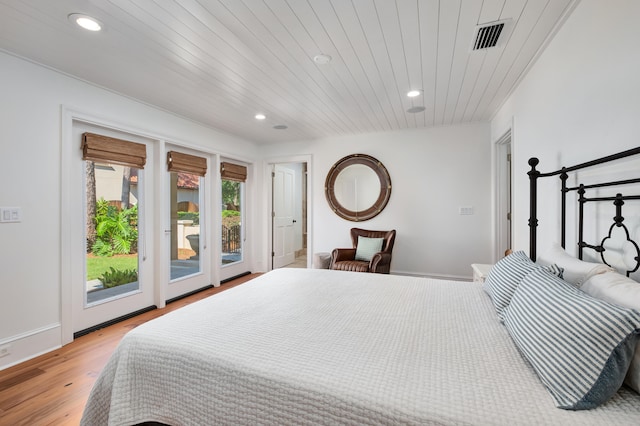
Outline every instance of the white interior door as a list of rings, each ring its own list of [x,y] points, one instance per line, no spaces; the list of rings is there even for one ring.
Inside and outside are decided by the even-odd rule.
[[[294,184],[295,174],[293,170],[281,165],[275,165],[273,176],[273,266],[274,269],[282,267],[294,262],[295,257],[294,201]]]

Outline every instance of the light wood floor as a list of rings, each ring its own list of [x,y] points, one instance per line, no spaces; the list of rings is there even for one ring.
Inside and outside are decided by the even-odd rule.
[[[295,257],[295,258],[294,262],[284,267],[287,268],[307,268],[307,258],[306,254],[299,256]]]
[[[170,304],[166,308],[154,310],[78,338],[64,347],[0,372],[0,426],[29,425],[79,425],[84,407],[93,384],[122,337],[130,330],[145,322],[204,298],[248,281],[261,274],[252,274],[232,281],[215,288],[209,289]]]

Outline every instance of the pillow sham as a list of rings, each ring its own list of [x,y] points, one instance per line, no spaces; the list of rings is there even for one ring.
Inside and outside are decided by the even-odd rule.
[[[595,275],[590,278],[582,285],[581,290],[592,296],[623,307],[634,309],[640,311],[640,283],[616,272],[606,272],[606,273]],[[636,346],[635,354],[624,381],[625,384],[640,394],[640,341]]]
[[[358,236],[358,241],[356,249],[355,260],[367,261],[371,261],[372,257],[377,253],[381,251],[383,244],[384,238],[373,238]]]
[[[620,307],[592,297],[555,276],[542,269],[537,269],[528,274],[521,282],[504,314],[504,322],[511,336],[523,355],[531,364],[559,408],[574,410],[592,409],[609,400],[617,391],[622,384],[633,355],[636,344],[640,336],[640,312]]]
[[[492,267],[485,281],[483,288],[489,295],[493,303],[499,318],[503,321],[503,311],[508,306],[515,291],[522,279],[530,272],[541,267],[530,260],[528,256],[522,251],[516,251],[503,258]]]
[[[588,262],[583,261],[572,256],[565,251],[560,244],[554,243],[550,250],[541,255],[537,260],[540,265],[550,265],[555,264],[563,269],[563,279],[568,282],[577,286],[581,285],[584,282],[591,276],[602,273],[614,270],[605,264]]]

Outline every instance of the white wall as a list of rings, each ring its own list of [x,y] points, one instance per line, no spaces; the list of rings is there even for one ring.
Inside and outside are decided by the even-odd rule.
[[[351,247],[349,229],[354,226],[372,229],[397,229],[397,234],[392,263],[392,272],[458,278],[471,278],[470,263],[491,261],[490,170],[489,123],[427,129],[416,129],[385,133],[346,136],[317,140],[267,146],[262,150],[265,158],[293,155],[312,155],[312,174],[309,178],[312,200],[312,252],[328,252],[337,247]],[[333,164],[341,158],[354,152],[371,155],[383,163],[391,176],[392,192],[389,204],[380,215],[366,222],[350,222],[340,218],[330,210],[325,198],[324,187],[326,175]],[[460,216],[457,209],[462,206],[473,206],[475,214],[471,216]]]
[[[254,144],[191,122],[4,53],[0,53],[0,205],[21,207],[23,217],[20,223],[0,223],[0,341],[0,346],[10,344],[11,355],[0,358],[0,369],[60,345],[61,237],[61,185],[61,112],[63,106],[115,123],[163,137],[175,143],[185,143],[193,147],[244,159],[256,151]]]
[[[640,2],[631,0],[614,0],[605,2],[598,0],[582,0],[558,32],[519,86],[492,121],[491,138],[495,142],[513,124],[514,206],[514,248],[528,251],[529,239],[527,222],[529,216],[527,160],[534,156],[540,159],[539,171],[550,171],[584,162],[635,147],[640,145],[640,49],[637,44],[640,39]],[[538,209],[541,213],[538,237],[538,255],[554,241],[558,241],[559,196],[554,192],[552,197],[541,197]]]

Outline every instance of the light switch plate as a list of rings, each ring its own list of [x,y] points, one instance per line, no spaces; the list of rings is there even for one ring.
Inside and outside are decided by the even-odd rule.
[[[0,222],[5,223],[12,223],[21,222],[22,216],[21,207],[0,207]]]

